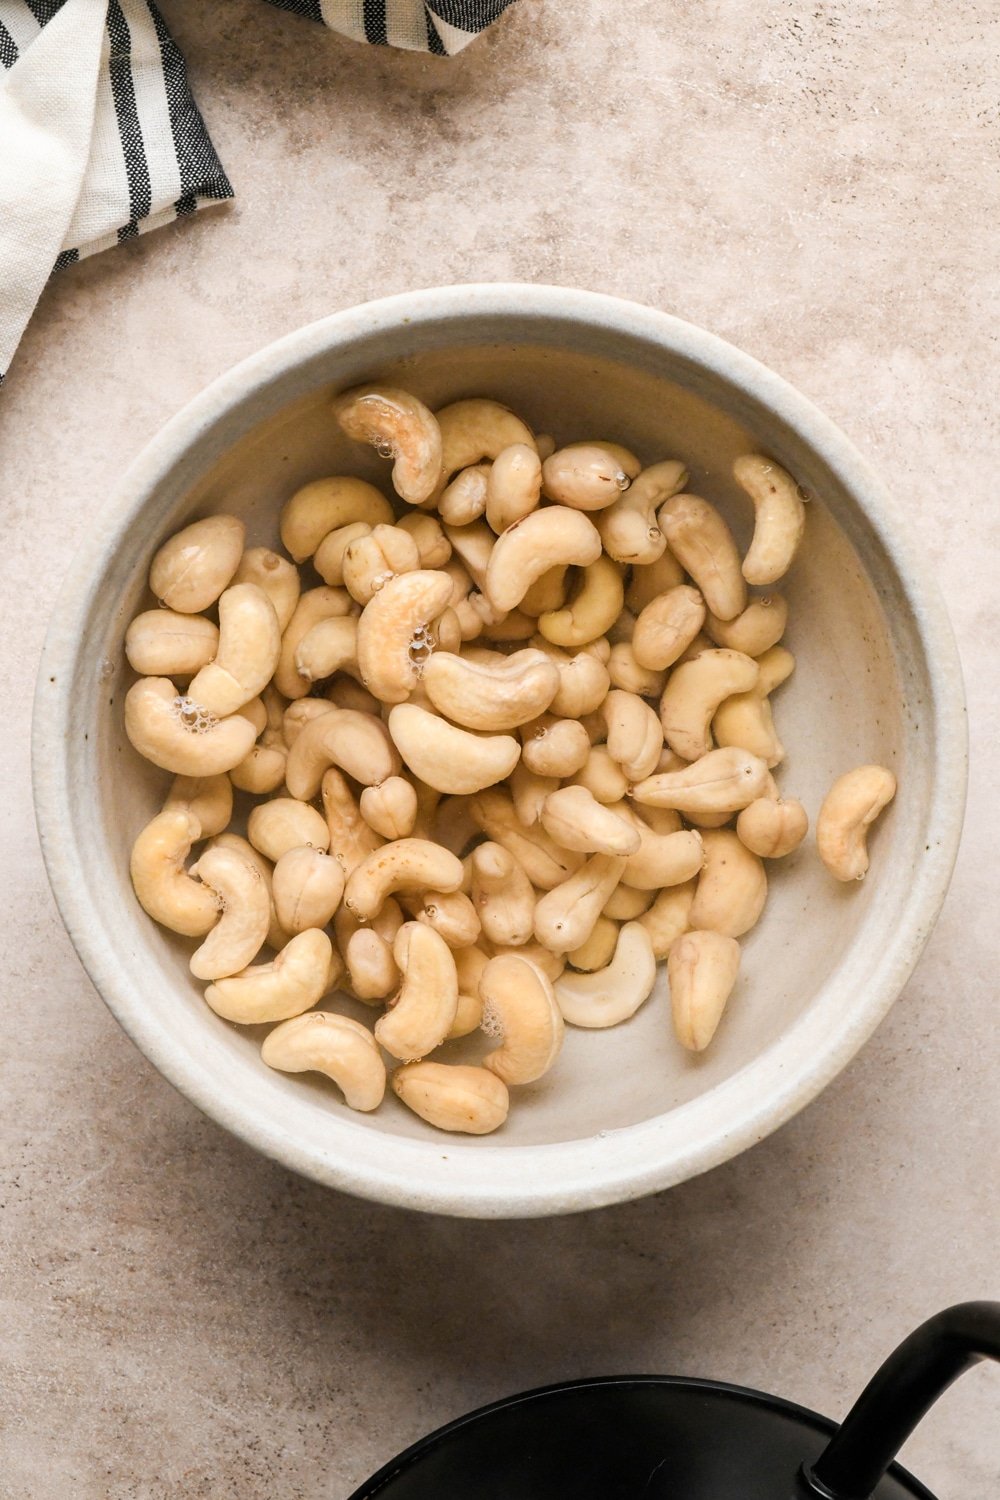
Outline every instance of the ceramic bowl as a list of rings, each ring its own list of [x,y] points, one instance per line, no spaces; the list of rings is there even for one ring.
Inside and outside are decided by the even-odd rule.
[[[34,737],[35,794],[44,855],[63,919],[94,985],[146,1057],[206,1114],[264,1153],[325,1184],[396,1205],[466,1216],[518,1217],[579,1210],[663,1189],[727,1159],[764,1137],[817,1095],[859,1049],[902,989],[938,915],[958,844],[965,789],[966,740],[960,671],[949,623],[920,546],[845,436],[787,383],[715,336],[646,307],[569,289],[496,284],[422,291],[347,310],[288,336],[220,378],[173,419],[138,458],[81,548],[53,616],[39,676]],[[811,836],[792,858],[771,864],[771,895],[763,921],[745,940],[741,980],[715,1041],[704,1056],[687,1055],[673,1039],[663,984],[632,1021],[608,1032],[570,1031],[559,1064],[538,1084],[518,1091],[507,1125],[492,1139],[440,1135],[391,1098],[371,1117],[349,1112],[325,1079],[272,1073],[259,1059],[259,1035],[230,1026],[210,1012],[186,966],[191,945],[157,928],[138,907],[128,881],[128,850],[139,828],[159,809],[169,778],[134,754],[122,730],[122,699],[131,679],[121,649],[127,621],[150,602],[145,579],[154,549],[186,521],[220,509],[243,516],[251,544],[276,543],[279,506],[300,483],[342,470],[389,484],[384,460],[343,438],[328,413],[331,393],[375,376],[413,389],[433,407],[473,393],[493,395],[560,440],[612,436],[649,461],[676,455],[690,464],[692,489],[719,504],[745,546],[753,516],[729,478],[732,457],[749,449],[770,452],[811,494],[806,541],[785,583],[798,671],[774,702],[788,755],[781,784],[814,814],[836,774],[870,760],[895,769],[901,790],[873,836],[872,868],[864,885],[837,885],[820,866]]]

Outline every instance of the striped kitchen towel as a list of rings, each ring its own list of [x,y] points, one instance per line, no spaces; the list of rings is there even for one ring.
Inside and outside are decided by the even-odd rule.
[[[191,92],[184,62],[153,0],[0,0],[0,382],[51,271],[234,195]],[[318,21],[361,42],[452,56],[495,20],[514,0],[271,0],[283,8]]]

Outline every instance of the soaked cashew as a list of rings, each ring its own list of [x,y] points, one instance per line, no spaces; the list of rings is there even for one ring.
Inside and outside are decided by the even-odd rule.
[[[479,947],[471,946],[453,951],[459,988],[459,997],[455,1020],[449,1033],[449,1040],[470,1034],[479,1029],[482,1019],[483,1006],[479,991],[479,981],[490,956]]]
[[[541,824],[560,847],[587,853],[600,853],[631,856],[640,848],[639,832],[616,813],[596,800],[581,786],[568,786],[552,793],[546,800],[541,811]]]
[[[544,613],[560,610],[566,604],[567,579],[568,567],[560,565],[550,569],[539,577],[530,587],[521,602],[520,613],[536,619]]]
[[[236,974],[251,962],[265,942],[271,919],[271,903],[270,892],[258,869],[234,849],[212,845],[204,850],[191,871],[217,896],[222,915],[190,959],[190,971],[199,979],[214,980]]]
[[[674,665],[691,644],[705,623],[706,613],[704,601],[698,589],[681,584],[667,590],[649,602],[637,617],[631,643],[637,663],[656,672]]]
[[[579,648],[603,636],[620,616],[624,601],[624,589],[621,566],[602,555],[583,569],[579,589],[564,608],[541,614],[537,622],[538,631],[548,640],[563,648]]]
[[[318,622],[304,635],[295,652],[295,669],[300,678],[311,684],[328,678],[339,672],[358,673],[357,640],[358,618],[354,616],[334,616]]]
[[[518,762],[508,779],[508,783],[518,820],[525,828],[539,823],[542,807],[547,797],[559,788],[561,782],[557,777],[541,776],[528,769],[523,760]]]
[[[279,530],[282,544],[296,563],[302,563],[312,556],[330,533],[348,525],[361,522],[371,526],[381,523],[392,524],[394,518],[391,505],[373,485],[354,477],[335,476],[314,481],[297,490],[285,505],[281,513]]]
[[[342,566],[344,584],[354,600],[364,606],[392,576],[420,569],[420,557],[416,542],[407,532],[394,525],[379,524],[364,536],[356,538],[349,542],[344,552]]]
[[[707,754],[712,747],[712,720],[721,704],[735,694],[745,694],[757,684],[759,671],[756,661],[739,652],[722,649],[704,651],[691,661],[675,666],[660,701],[660,720],[665,741],[674,752],[689,761],[696,761]],[[743,743],[726,738],[724,744]]]
[[[649,935],[655,957],[659,962],[666,958],[673,944],[689,927],[689,915],[698,882],[693,879],[661,891],[647,910],[637,919]]]
[[[450,949],[442,937],[429,926],[416,922],[406,922],[399,930],[393,944],[393,955],[403,977],[400,988],[375,1027],[375,1039],[392,1055],[404,1062],[419,1060],[445,1040],[454,1022],[458,1003],[458,986],[456,966]]]
[[[367,522],[359,521],[339,527],[328,533],[319,545],[312,559],[315,570],[328,586],[344,587],[344,560],[348,547],[354,542],[371,535],[373,528]]]
[[[546,496],[552,500],[582,511],[598,511],[615,504],[639,472],[638,461],[625,450],[596,443],[576,443],[555,451],[542,465],[542,482]]]
[[[203,836],[198,817],[183,806],[163,809],[138,835],[131,851],[130,872],[135,894],[145,911],[156,921],[170,930],[191,937],[202,937],[214,927],[221,915],[217,894],[185,872],[185,862],[194,843]]]
[[[279,632],[283,633],[292,618],[300,596],[301,586],[298,570],[293,564],[269,548],[261,546],[246,550],[231,581],[232,586],[248,583],[259,587],[271,601],[278,621]]]
[[[231,821],[233,805],[232,783],[224,773],[211,776],[198,777],[176,776],[163,806],[163,811],[188,811],[196,817],[200,826],[197,838],[208,839],[222,832]]]
[[[787,624],[788,606],[784,597],[777,593],[768,596],[751,599],[745,610],[732,621],[723,621],[709,613],[704,623],[706,632],[717,645],[740,651],[756,659],[778,643],[783,635]]]
[[[369,385],[354,388],[337,396],[332,407],[341,429],[352,439],[370,444],[384,457],[393,459],[392,481],[397,493],[410,504],[421,505],[430,499],[437,487],[442,467],[442,433],[432,412],[413,394],[393,387]]]
[[[583,862],[578,854],[560,849],[540,827],[525,828],[521,825],[510,797],[496,788],[485,789],[470,800],[470,814],[482,832],[508,850],[527,875],[533,885],[545,890],[550,890],[565,881]]]
[[[743,845],[761,858],[781,858],[794,851],[800,844],[808,829],[808,816],[802,804],[795,799],[773,799],[767,797],[756,800],[740,812],[736,824],[736,832]]]
[[[364,608],[358,624],[357,646],[360,675],[363,684],[385,704],[402,703],[417,684],[423,667],[431,652],[430,627],[448,605],[452,590],[452,581],[448,574],[431,570],[416,570],[389,579]]]
[[[608,663],[608,668],[612,687],[645,697],[658,697],[662,691],[666,680],[666,672],[651,670],[640,665],[635,656],[631,642],[618,642],[612,648]]]
[[[641,891],[654,891],[686,881],[698,873],[704,865],[704,850],[700,833],[694,830],[671,829],[664,832],[655,831],[629,804],[620,804],[613,809],[627,821],[639,838],[638,849],[628,857],[622,878],[626,885]]]
[[[559,565],[590,566],[601,556],[601,539],[593,524],[583,513],[561,506],[550,506],[534,511],[513,525],[497,538],[490,554],[486,572],[484,592],[494,608],[504,611],[512,610],[520,603],[528,589],[542,574]]]
[[[471,853],[471,898],[483,933],[488,941],[508,947],[519,947],[532,938],[535,903],[535,892],[528,877],[515,858],[506,848],[496,842],[486,842],[477,846]]]
[[[688,1050],[702,1052],[712,1040],[738,975],[740,952],[738,942],[718,932],[691,930],[673,942],[667,958],[667,969],[675,1031],[678,1039]]]
[[[342,772],[333,766],[322,776],[321,793],[328,834],[330,852],[338,861],[346,877],[350,875],[365,858],[382,845],[382,839],[367,823],[362,816],[357,802]]]
[[[720,829],[705,831],[702,836],[705,860],[689,916],[689,924],[694,929],[716,931],[735,938],[749,931],[758,921],[767,897],[767,877],[761,860],[745,847],[734,831]]]
[[[344,872],[335,858],[311,846],[300,846],[284,852],[276,862],[272,876],[272,892],[276,915],[281,926],[288,933],[297,934],[311,928],[322,928],[331,920],[341,901],[345,882]]]
[[[690,494],[678,494],[659,508],[658,519],[672,552],[684,567],[700,590],[709,610],[724,621],[733,619],[746,608],[746,585],[742,574],[739,554],[729,528],[717,510],[706,501]]]
[[[861,881],[869,868],[869,855],[866,843],[868,829],[896,794],[896,779],[891,771],[878,765],[863,765],[840,776],[834,783],[823,802],[816,824],[817,847],[823,863],[834,877],[841,881]]]
[[[636,801],[656,807],[673,808],[684,813],[708,814],[737,812],[761,795],[767,783],[768,769],[765,761],[734,746],[711,751],[682,770],[652,775],[632,786],[632,795]]]
[[[477,464],[461,470],[445,488],[437,503],[437,510],[443,521],[449,525],[461,527],[470,524],[484,514],[487,505],[489,465]]]
[[[380,715],[382,705],[358,682],[346,676],[341,676],[326,687],[326,699],[335,707],[353,710],[374,715]]]
[[[609,692],[602,709],[603,716],[607,731],[607,749],[610,756],[621,768],[630,783],[642,780],[651,775],[659,759],[663,746],[663,734],[656,712],[638,696],[616,689]]]
[[[281,648],[281,637],[276,612],[267,594],[254,583],[242,583],[227,588],[219,599],[219,642],[214,660],[200,669],[190,684],[187,695],[206,710],[220,718],[237,711],[259,694],[270,681],[276,668]]]
[[[401,776],[390,776],[378,786],[366,786],[361,793],[360,802],[361,815],[374,830],[390,841],[408,836],[413,830],[417,815],[417,794],[412,784]]]
[[[399,772],[400,763],[385,725],[373,715],[335,708],[314,718],[298,734],[289,752],[286,767],[286,784],[291,795],[303,801],[313,798],[320,789],[324,773],[334,764],[363,785],[377,785]]]
[[[684,488],[689,476],[684,465],[674,460],[668,460],[648,468],[639,475],[625,494],[607,511],[598,517],[597,523],[607,555],[622,563],[649,566],[662,556],[666,548],[666,538],[657,517],[657,509]]]
[[[683,569],[668,547],[653,563],[632,566],[626,594],[626,606],[636,617],[645,607],[662,594],[685,583],[686,577]]]
[[[466,948],[478,941],[481,933],[481,924],[473,901],[463,891],[447,892],[426,891],[414,907],[413,914],[416,920],[425,923],[441,936],[452,950]]]
[[[271,962],[246,968],[233,975],[219,978],[207,988],[205,998],[211,1008],[226,1020],[246,1025],[285,1020],[307,1011],[327,993],[333,947],[326,933],[317,929],[310,929],[292,938]]]
[[[638,919],[652,904],[655,892],[640,890],[627,885],[622,881],[611,894],[602,911],[602,916],[618,923]]]
[[[527,1084],[538,1080],[551,1068],[561,1048],[564,1034],[563,1021],[550,980],[530,962],[514,954],[504,954],[490,959],[482,973],[479,990],[483,1005],[482,1027],[488,1035],[501,1037],[501,1046],[483,1057],[483,1065],[508,1085]]]
[[[586,861],[576,873],[541,897],[535,909],[534,929],[536,940],[556,953],[565,953],[577,948],[588,938],[609,896],[622,877],[626,862],[623,857],[601,854],[596,854]]]
[[[125,638],[125,654],[135,672],[149,676],[175,678],[192,676],[214,658],[217,649],[219,632],[214,622],[198,614],[183,614],[162,608],[147,611],[137,616],[128,627]]]
[[[585,728],[577,721],[557,718],[550,714],[543,714],[520,729],[523,747],[521,752],[524,765],[535,775],[559,779],[575,775],[588,760],[590,744]]]
[[[478,520],[462,527],[445,525],[444,532],[458,558],[478,589],[483,590],[490,558],[497,538],[485,521]]]
[[[452,550],[451,544],[437,519],[425,513],[411,512],[396,521],[396,526],[412,535],[418,549],[420,568],[432,570],[443,568],[451,558]]]
[[[313,806],[290,797],[278,797],[258,804],[251,810],[247,822],[247,837],[254,848],[275,864],[288,850],[309,844],[324,853],[329,847],[330,836],[325,819]]]
[[[597,971],[589,973],[564,973],[555,985],[556,1002],[564,1020],[575,1026],[594,1029],[618,1025],[633,1016],[652,993],[656,976],[656,962],[649,934],[639,922],[628,922],[621,928],[610,964]]]
[[[480,399],[467,399],[450,404],[436,413],[442,439],[442,455],[441,472],[447,480],[457,471],[486,460],[495,461],[504,449],[519,443],[534,448],[532,432],[514,413],[495,401]]]
[[[261,1049],[262,1060],[271,1068],[286,1072],[317,1071],[330,1078],[342,1090],[346,1104],[354,1110],[369,1112],[381,1105],[386,1085],[386,1070],[372,1035],[364,1026],[345,1016],[327,1012],[316,1012],[291,1019],[276,1027],[265,1039]]]
[[[518,760],[520,748],[514,737],[503,735],[479,735],[451,724],[441,717],[414,704],[398,704],[390,712],[388,722],[389,732],[406,765],[425,783],[446,794],[472,793],[492,785],[509,774]]]
[[[152,561],[149,576],[149,588],[169,609],[185,614],[199,613],[213,604],[232,579],[242,557],[245,533],[244,523],[233,516],[220,514],[190,524],[174,535],[158,549]]]
[[[584,973],[592,973],[604,968],[611,962],[616,946],[620,929],[618,922],[603,913],[598,919],[588,939],[578,948],[566,955],[568,964],[571,969]]]
[[[348,616],[356,607],[346,590],[327,586],[322,586],[302,593],[291,619],[282,636],[280,655],[274,675],[274,686],[286,698],[292,700],[306,696],[310,691],[313,682],[298,671],[296,657],[301,643],[314,627],[324,620]]]
[[[458,724],[469,729],[495,732],[512,729],[536,717],[548,708],[560,684],[558,668],[540,651],[525,648],[495,663],[482,664],[448,652],[434,652],[424,668],[423,685],[435,708]]]
[[[591,746],[587,761],[573,779],[571,784],[583,787],[601,804],[619,803],[626,795],[629,782],[620,765],[611,756],[605,743]]]
[[[610,687],[610,676],[605,662],[588,647],[571,655],[549,641],[543,635],[533,636],[531,646],[542,651],[556,667],[559,675],[559,685],[549,707],[558,717],[580,719],[597,710],[605,700]]]
[[[289,941],[291,935],[283,929],[278,921],[273,901],[272,882],[272,864],[243,837],[229,832],[223,832],[212,839],[209,847],[220,847],[234,850],[258,871],[268,890],[270,905],[270,920],[265,944],[276,952],[281,951]]]
[[[505,1084],[491,1071],[479,1067],[421,1061],[401,1066],[391,1076],[391,1086],[403,1104],[431,1125],[446,1131],[483,1135],[498,1129],[506,1120],[509,1107],[509,1095]]]
[[[248,755],[258,732],[250,721],[239,714],[218,718],[206,712],[190,698],[177,692],[172,682],[163,678],[140,678],[129,690],[125,697],[124,723],[127,736],[134,748],[153,764],[178,775],[204,777],[231,770]]]
[[[738,746],[763,759],[770,768],[778,765],[784,757],[784,748],[777,734],[768,697],[761,692],[759,686],[729,697],[720,703],[712,721],[712,729],[715,740],[720,746]]]
[[[749,454],[737,458],[733,465],[733,476],[753,502],[756,517],[753,539],[742,565],[743,575],[750,584],[767,585],[779,580],[788,570],[803,536],[805,523],[805,510],[801,491],[793,477],[773,461],[760,455]]]
[[[344,899],[349,910],[362,921],[375,917],[386,897],[398,890],[415,890],[454,891],[463,885],[464,873],[461,861],[447,850],[427,840],[406,838],[385,844],[366,857],[351,873],[347,881]]]
[[[286,748],[291,749],[302,730],[315,718],[332,711],[335,706],[328,698],[306,697],[294,701],[285,707],[282,719],[282,734]]]
[[[385,936],[369,928],[357,928],[344,945],[344,955],[350,985],[355,996],[366,1003],[375,1003],[385,1000],[398,986],[400,977],[399,970],[394,958],[391,943]]]
[[[541,498],[542,464],[534,446],[520,443],[509,446],[500,452],[488,472],[485,509],[488,524],[498,534],[537,508]]]
[[[264,689],[261,700],[265,713],[265,724],[259,739],[246,758],[229,772],[230,786],[258,795],[271,793],[284,783],[287,757],[287,748],[284,738],[284,714],[289,705],[272,685]]]

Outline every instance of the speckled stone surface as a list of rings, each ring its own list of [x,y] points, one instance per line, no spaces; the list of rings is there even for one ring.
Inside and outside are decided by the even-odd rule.
[[[51,284],[0,396],[4,736],[0,744],[5,1024],[1,1048],[0,1493],[4,1500],[265,1500],[344,1496],[394,1450],[469,1407],[529,1385],[587,1373],[646,1370],[701,1374],[760,1386],[839,1415],[889,1347],[923,1317],[952,1300],[1000,1293],[995,909],[998,749],[996,601],[998,425],[995,395],[1000,120],[994,95],[998,21],[985,0],[798,3],[525,0],[454,62],[366,50],[253,0],[212,7],[164,0],[238,201],[72,269]],[[28,775],[29,708],[37,653],[62,572],[121,470],[172,411],[225,367],[296,325],[373,296],[438,282],[541,279],[643,299],[721,333],[790,378],[847,430],[911,510],[950,602],[968,678],[973,746],[970,816],[952,894],[918,973],[873,1041],[819,1101],[756,1150],[699,1180],[635,1205],[557,1221],[496,1224],[424,1219],[342,1198],[290,1177],[205,1122],[132,1049],[86,981],[58,921],[36,848]],[[957,1386],[908,1444],[905,1457],[942,1500],[986,1500],[1000,1473],[1000,1373],[983,1368]]]

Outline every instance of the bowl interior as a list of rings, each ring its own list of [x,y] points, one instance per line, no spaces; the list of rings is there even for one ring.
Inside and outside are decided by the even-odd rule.
[[[249,1118],[262,1124],[256,1143],[282,1155],[282,1141],[299,1143],[295,1164],[338,1181],[336,1162],[362,1149],[370,1182],[360,1190],[393,1196],[380,1179],[399,1181],[428,1164],[447,1181],[489,1184],[510,1174],[503,1157],[520,1149],[624,1138],[650,1122],[676,1121],[682,1139],[685,1106],[710,1099],[722,1132],[737,1088],[745,1098],[766,1088],[764,1066],[807,1073],[825,1049],[848,1055],[874,1022],[856,1010],[871,971],[904,929],[911,882],[927,851],[936,769],[930,748],[933,705],[917,612],[890,553],[841,472],[797,429],[736,380],[659,345],[620,339],[597,327],[527,324],[506,341],[480,318],[382,329],[267,374],[164,445],[162,456],[134,480],[131,516],[110,540],[78,621],[66,761],[74,836],[94,876],[93,918],[118,965],[116,1010],[147,1052],[182,1086],[186,1067],[204,1080],[197,1102],[245,1135]],[[691,466],[691,489],[718,504],[744,547],[752,529],[751,509],[728,475],[737,453],[763,449],[789,468],[811,495],[805,544],[782,588],[791,604],[787,643],[797,658],[797,671],[774,697],[775,718],[788,755],[778,774],[782,789],[802,799],[813,818],[834,776],[859,762],[878,761],[896,770],[901,793],[874,833],[872,868],[864,885],[838,886],[819,864],[812,835],[793,857],[769,864],[770,897],[760,925],[745,939],[742,975],[715,1041],[705,1056],[690,1056],[673,1039],[664,981],[633,1020],[611,1031],[569,1031],[559,1064],[537,1085],[517,1090],[508,1125],[490,1141],[439,1136],[390,1096],[372,1117],[352,1114],[324,1079],[271,1073],[259,1060],[259,1036],[216,1018],[186,967],[192,944],[161,931],[138,909],[128,879],[129,848],[139,828],[159,809],[170,778],[135,755],[123,734],[121,703],[133,676],[123,662],[123,631],[136,612],[152,603],[144,581],[153,551],[181,524],[219,509],[246,520],[249,544],[276,544],[279,507],[298,484],[331,472],[357,473],[390,490],[385,461],[342,437],[328,413],[333,391],[374,376],[405,385],[434,407],[467,394],[495,396],[559,442],[596,436],[624,442],[646,462],[677,455]],[[489,1046],[471,1038],[449,1048],[456,1058],[472,1058]],[[345,999],[343,1008],[370,1022],[378,1012]]]

